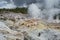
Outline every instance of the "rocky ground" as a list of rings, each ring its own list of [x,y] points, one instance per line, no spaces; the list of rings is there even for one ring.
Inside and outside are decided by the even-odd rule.
[[[34,18],[29,19],[27,16],[27,15],[19,13],[18,14],[16,13],[2,13],[4,14],[0,14],[0,40],[60,40],[60,33],[59,29],[60,31],[60,26],[56,24],[48,23],[47,23],[40,19],[32,19]]]

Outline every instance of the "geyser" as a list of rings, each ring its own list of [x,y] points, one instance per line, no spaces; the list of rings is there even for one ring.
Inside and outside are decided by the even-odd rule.
[[[38,18],[48,21],[46,22],[50,22],[59,23],[59,19],[57,17],[56,21],[53,17],[55,14],[59,14],[60,12],[59,6],[60,8],[59,4],[60,4],[59,2],[60,0],[45,0],[41,3],[37,2],[39,3],[34,3],[33,5],[33,3],[29,5],[28,10],[28,14],[29,12],[30,17],[34,18]],[[38,7],[42,5],[45,5],[41,7]],[[43,7],[44,7],[44,8],[43,9]],[[42,9],[44,10],[41,10]]]
[[[28,12],[30,16],[30,17],[35,18],[39,18],[40,14],[41,16],[41,11],[38,7],[37,5],[32,3],[33,4],[29,5]]]

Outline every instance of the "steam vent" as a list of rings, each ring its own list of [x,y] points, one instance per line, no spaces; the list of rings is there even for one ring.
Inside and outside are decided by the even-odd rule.
[[[0,40],[60,40],[60,0],[0,0]]]

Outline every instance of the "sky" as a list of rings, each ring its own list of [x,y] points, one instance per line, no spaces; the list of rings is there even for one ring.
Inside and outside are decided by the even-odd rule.
[[[19,6],[23,6],[27,4],[28,5],[32,3],[36,3],[36,0],[0,0],[0,8],[13,8]]]
[[[60,3],[60,2],[57,2],[60,0],[0,0],[0,8],[9,8],[22,7],[27,7],[27,5],[34,3],[39,3],[38,6],[43,7],[48,7],[49,8],[56,4],[57,5],[55,6],[60,8],[60,6],[58,6],[59,4],[57,3]]]

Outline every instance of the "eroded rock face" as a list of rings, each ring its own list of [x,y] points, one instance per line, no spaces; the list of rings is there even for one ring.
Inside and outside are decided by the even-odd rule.
[[[3,15],[1,15],[3,19],[2,20],[0,19],[0,38],[1,40],[60,40],[60,32],[59,31],[55,31],[55,30],[54,31],[52,27],[50,27],[50,25],[47,25],[48,23],[46,23],[40,19],[33,19],[33,18],[32,19],[27,19],[27,18],[25,18],[24,17],[22,18],[21,16],[17,16],[16,14],[11,15],[10,13],[9,15],[6,14],[5,15],[4,14]],[[6,20],[3,20],[3,19],[6,19]],[[18,14],[19,15],[19,14]],[[3,16],[4,15],[4,16]],[[5,15],[6,15],[6,16]],[[15,16],[16,16],[16,17]],[[12,20],[13,19],[13,20]],[[55,26],[54,27],[55,27]]]
[[[15,39],[23,40],[24,38],[22,33],[15,31],[11,30],[8,26],[3,23],[5,22],[0,22],[0,33],[1,37],[0,35],[0,40],[17,40]]]
[[[53,29],[45,29],[41,31],[40,30],[36,30],[31,32],[28,34],[31,40],[60,40],[60,32],[55,31],[57,30],[53,31],[51,30]],[[28,37],[27,36],[27,38],[28,38]]]
[[[28,20],[19,20],[18,22],[14,22],[10,20],[6,20],[2,22],[0,22],[0,32],[2,38],[4,38],[0,40],[5,40],[3,39],[8,40],[60,40],[60,32],[52,30],[52,29],[47,28],[47,25],[43,24],[45,23],[40,20],[30,19]],[[14,29],[9,28],[12,27]]]
[[[0,34],[0,40],[6,40],[6,38],[4,38],[4,35]]]
[[[22,23],[20,22],[22,24],[18,24],[21,26],[18,28],[26,28],[30,30],[31,31],[36,29],[40,29],[40,30],[48,28],[47,27],[44,23],[43,21],[34,19],[26,19],[28,20],[24,20]]]

